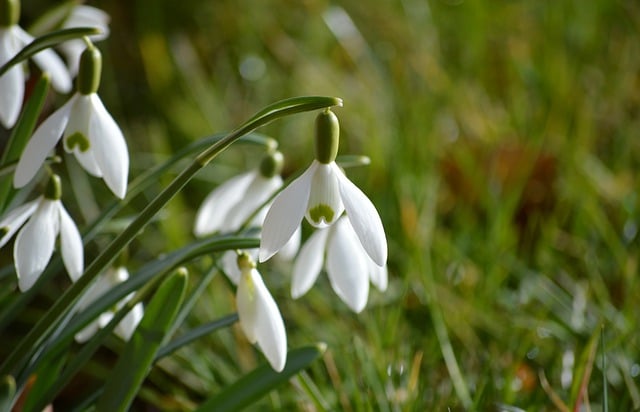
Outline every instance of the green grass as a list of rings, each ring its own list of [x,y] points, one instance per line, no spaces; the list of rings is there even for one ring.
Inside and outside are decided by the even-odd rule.
[[[289,296],[290,267],[266,265],[260,268],[284,316],[291,348],[324,341],[328,352],[306,374],[261,401],[255,410],[336,410],[355,411],[492,410],[549,411],[589,404],[592,411],[607,410],[603,403],[606,386],[609,411],[640,410],[640,369],[638,253],[640,142],[640,5],[633,0],[551,1],[338,1],[204,1],[92,1],[112,16],[110,40],[97,45],[103,50],[105,71],[100,94],[128,137],[133,177],[198,137],[233,128],[267,103],[299,94],[340,96],[345,106],[335,110],[343,126],[340,153],[371,156],[371,167],[349,170],[349,176],[368,194],[380,211],[389,243],[390,286],[385,294],[372,290],[366,311],[354,316],[332,291],[324,274],[309,294],[294,302]],[[263,361],[236,327],[212,334],[166,359],[152,372],[135,408],[152,403],[168,410],[189,410]],[[259,149],[236,145],[209,166],[131,246],[133,267],[191,241],[194,211],[213,186],[260,160]],[[260,131],[278,139],[289,175],[306,166],[313,156],[313,113],[274,122]],[[217,276],[201,298],[187,324],[194,327],[233,312],[233,292],[222,276]],[[106,350],[93,361],[86,374],[104,379],[112,353]],[[264,73],[255,80],[243,78],[238,68],[256,56],[264,65]],[[334,20],[348,16],[356,30],[341,34]],[[205,276],[207,265],[200,261],[189,267],[193,277]],[[24,314],[26,325],[44,309],[35,306]]]

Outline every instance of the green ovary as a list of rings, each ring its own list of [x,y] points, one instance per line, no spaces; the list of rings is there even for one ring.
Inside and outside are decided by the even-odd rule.
[[[329,206],[325,204],[319,204],[309,210],[309,216],[313,221],[314,223],[319,224],[324,220],[327,223],[332,222],[335,214],[333,209]]]
[[[76,132],[66,137],[65,141],[65,145],[68,151],[73,151],[76,146],[77,146],[80,152],[86,152],[90,147],[90,143],[86,136],[78,132]]]

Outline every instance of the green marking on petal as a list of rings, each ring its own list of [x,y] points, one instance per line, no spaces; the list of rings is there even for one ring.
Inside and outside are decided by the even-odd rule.
[[[309,216],[313,221],[314,223],[319,224],[324,220],[326,223],[332,222],[335,214],[334,210],[328,205],[324,204],[318,204],[318,205],[309,210]]]
[[[4,237],[9,231],[9,227],[5,226],[4,227],[0,227],[0,239],[4,238]]]
[[[81,152],[86,152],[90,147],[90,142],[86,136],[79,132],[76,132],[66,137],[65,142],[65,146],[68,151],[72,151],[77,146]]]

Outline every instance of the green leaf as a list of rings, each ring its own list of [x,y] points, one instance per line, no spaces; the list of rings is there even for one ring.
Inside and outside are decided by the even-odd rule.
[[[208,323],[199,326],[190,330],[160,349],[156,356],[156,360],[169,355],[175,351],[206,335],[215,331],[221,328],[229,326],[238,321],[238,317],[237,313],[232,314]]]
[[[237,411],[255,402],[272,390],[285,383],[292,377],[307,367],[314,361],[321,356],[325,349],[325,344],[299,348],[288,352],[286,366],[281,373],[276,372],[266,363],[244,376],[215,396],[209,399],[198,408],[196,412],[202,412],[214,410],[218,412]]]
[[[43,396],[56,382],[68,357],[64,354],[55,353],[54,356],[48,356],[39,363],[35,374],[36,378],[33,384],[30,388],[23,409],[26,412],[37,412],[42,411],[47,404],[39,405],[43,401]]]
[[[11,408],[15,394],[16,390],[16,383],[13,377],[9,375],[4,376],[0,382],[0,412],[7,412],[11,411]]]
[[[27,101],[24,109],[8,141],[0,160],[0,169],[9,163],[17,161],[19,158],[35,128],[36,123],[45,101],[51,81],[49,76],[45,74],[37,82],[30,97]],[[0,180],[0,216],[9,203],[15,192],[12,185],[12,179],[7,176],[3,176]]]
[[[130,340],[125,347],[107,381],[103,392],[97,403],[97,410],[109,412],[120,411],[126,411],[136,395],[154,361],[156,354],[176,315],[184,298],[187,284],[187,274],[185,269],[179,269],[165,281],[161,285],[146,308],[144,316]]]
[[[55,31],[34,39],[31,43],[26,46],[11,59],[2,66],[0,68],[0,77],[13,66],[29,58],[40,51],[66,41],[92,35],[100,34],[101,33],[99,29],[91,27],[75,27],[77,28],[72,28]]]

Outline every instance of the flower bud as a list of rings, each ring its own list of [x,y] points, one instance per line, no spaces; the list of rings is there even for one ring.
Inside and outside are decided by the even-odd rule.
[[[244,251],[238,253],[237,261],[238,267],[241,271],[242,272],[249,271],[256,268],[256,264],[248,253]]]
[[[44,197],[51,200],[59,200],[61,197],[61,181],[59,176],[53,173],[49,179],[46,186],[45,190]]]
[[[77,79],[77,89],[80,94],[85,95],[96,93],[99,87],[100,83],[102,67],[102,60],[100,51],[91,44],[81,54]]]
[[[277,151],[273,151],[266,154],[261,161],[260,166],[260,175],[266,178],[270,178],[280,174],[282,170],[284,162],[284,158],[281,152]]]
[[[327,109],[317,116],[315,125],[316,127],[316,159],[321,163],[328,164],[334,161],[337,155],[339,142],[339,123],[337,118],[333,112]]]

